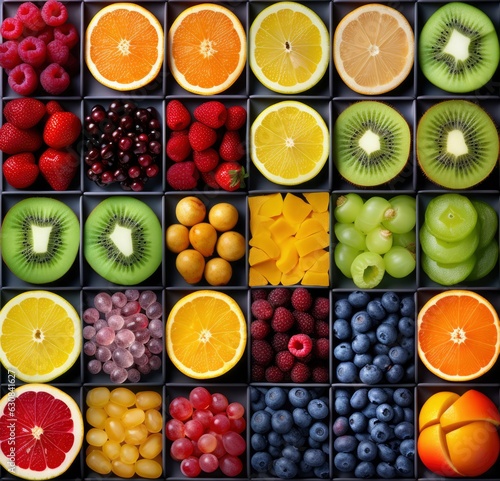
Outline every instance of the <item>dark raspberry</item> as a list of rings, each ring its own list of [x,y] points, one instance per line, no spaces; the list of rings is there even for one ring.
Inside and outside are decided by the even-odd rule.
[[[32,2],[23,2],[18,8],[16,13],[16,17],[23,23],[26,28],[36,32],[42,29],[46,25],[42,17],[40,9]]]
[[[290,338],[290,334],[280,332],[276,332],[273,336],[273,337],[271,341],[272,348],[273,348],[275,352],[283,351],[288,349],[288,343]]]
[[[9,17],[4,19],[0,27],[0,33],[3,38],[9,40],[13,40],[17,39],[22,35],[23,31],[23,23],[17,18]]]
[[[265,321],[260,319],[251,322],[250,332],[251,336],[254,340],[260,340],[265,339],[270,332],[270,328],[269,324]]]
[[[288,350],[296,357],[301,358],[305,358],[311,351],[313,346],[313,342],[309,336],[305,334],[294,334],[290,339],[288,346]]]
[[[51,63],[40,73],[40,82],[42,86],[46,92],[52,95],[58,95],[62,93],[69,87],[70,83],[70,76],[63,67],[55,63]]]
[[[283,371],[281,371],[279,367],[275,366],[269,366],[265,371],[265,379],[267,382],[276,383],[282,382],[284,379],[284,375]]]
[[[310,335],[314,334],[315,330],[315,321],[311,314],[302,311],[294,310],[293,313],[295,320],[297,330],[301,333]]]
[[[261,382],[265,380],[265,372],[266,368],[265,367],[258,364],[253,364],[251,370],[251,378],[253,382]]]
[[[318,297],[314,299],[311,311],[311,313],[315,319],[321,320],[325,320],[328,318],[330,310],[330,302],[328,298],[324,297]]]
[[[63,66],[68,73],[72,76],[74,76],[79,72],[80,68],[80,62],[78,58],[70,52],[68,58],[66,62]]]
[[[312,369],[312,371],[311,375],[313,383],[327,383],[329,380],[329,375],[328,370],[326,367],[322,366],[317,366]]]
[[[321,320],[320,321],[316,321],[315,330],[317,338],[318,337],[328,338],[329,334],[329,329],[328,322]]]
[[[256,288],[251,290],[251,297],[252,301],[254,301],[260,299],[267,299],[268,292],[266,289],[260,288]]]
[[[70,52],[68,47],[59,40],[53,40],[47,44],[47,61],[50,63],[56,63],[60,65],[65,65],[68,61]]]
[[[269,303],[274,307],[286,306],[290,303],[291,293],[290,289],[282,287],[272,289],[269,293],[268,298]]]
[[[47,0],[43,6],[41,12],[42,17],[46,24],[50,26],[58,26],[63,25],[67,21],[68,17],[68,13],[66,7],[61,3],[56,0]]]
[[[309,310],[312,306],[313,300],[312,296],[308,289],[300,287],[294,290],[291,297],[291,303],[294,309],[305,312]]]
[[[263,365],[268,365],[272,360],[274,356],[273,350],[271,346],[267,341],[263,340],[253,340],[251,348],[252,357],[255,363]]]
[[[52,41],[54,40],[54,36],[53,27],[47,26],[44,29],[37,33],[37,38],[38,38],[43,41],[46,45]]]
[[[284,350],[277,353],[275,357],[275,363],[279,368],[282,372],[287,372],[291,370],[296,361],[296,360],[292,353],[288,350]]]
[[[274,310],[270,303],[266,300],[262,299],[257,300],[252,302],[251,307],[251,312],[255,319],[270,320],[273,316]]]
[[[54,39],[59,40],[66,45],[71,49],[78,43],[79,37],[78,32],[76,28],[73,24],[69,23],[65,23],[65,24],[58,26],[54,28]]]
[[[13,90],[20,95],[27,96],[32,94],[38,88],[38,77],[34,68],[30,65],[23,63],[13,68],[8,75],[8,83],[12,90]]]
[[[41,66],[45,62],[47,54],[47,47],[45,43],[41,40],[36,37],[30,36],[24,39],[19,43],[18,50],[19,55],[22,61],[31,65],[36,68]]]
[[[294,324],[295,320],[293,316],[292,312],[285,307],[277,307],[275,310],[271,320],[271,327],[274,331],[279,332],[286,332],[292,328]]]
[[[313,352],[315,356],[316,357],[320,359],[328,359],[330,350],[328,338],[323,337],[314,341],[313,346]]]
[[[18,52],[18,42],[13,40],[9,40],[0,44],[0,67],[6,70],[10,70],[21,64],[21,59]]]
[[[302,383],[307,382],[311,375],[311,371],[308,365],[302,362],[296,362],[293,367],[290,373],[291,381],[295,383]]]

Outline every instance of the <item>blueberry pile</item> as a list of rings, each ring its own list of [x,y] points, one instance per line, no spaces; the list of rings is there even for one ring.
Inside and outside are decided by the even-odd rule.
[[[335,470],[350,477],[363,478],[375,477],[384,479],[401,477],[410,478],[414,475],[415,440],[414,435],[414,395],[408,388],[373,387],[357,389],[353,391],[341,388],[336,390],[334,396],[334,409],[337,415],[333,423],[334,440],[333,445]]]
[[[333,357],[338,363],[335,369],[336,379],[342,383],[360,382],[371,385],[383,383],[394,384],[404,382],[414,382],[415,378],[414,354],[415,350],[415,303],[412,295],[400,296],[396,292],[388,291],[379,296],[363,291],[353,291],[345,298],[338,299],[334,306],[333,335],[339,341],[334,343]]]
[[[279,387],[263,388],[250,387],[250,395],[252,415],[250,420],[251,470],[261,476],[274,476],[284,479],[293,479],[303,477],[313,477],[325,479],[330,477],[329,464],[330,451],[329,446],[329,400],[324,390],[300,387],[286,388]]]

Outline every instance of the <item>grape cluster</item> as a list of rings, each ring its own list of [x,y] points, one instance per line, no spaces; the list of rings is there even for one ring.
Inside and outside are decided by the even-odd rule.
[[[164,327],[162,319],[163,309],[162,305],[158,300],[155,292],[148,290],[140,291],[133,289],[129,289],[122,292],[116,292],[112,294],[101,292],[96,295],[93,301],[94,307],[87,308],[83,314],[83,320],[86,325],[83,329],[84,344],[83,351],[90,359],[87,364],[88,371],[95,375],[102,371],[110,376],[111,383],[121,383],[127,381],[135,383],[140,381],[142,375],[148,374],[152,371],[160,369],[162,364],[161,355],[163,348],[163,339]]]
[[[334,231],[338,242],[334,250],[335,264],[344,276],[352,279],[356,286],[363,289],[374,288],[381,282],[386,272],[394,278],[404,278],[413,272],[416,266],[415,251],[416,198],[403,194],[388,199],[378,196],[369,197],[366,201],[356,193],[350,193],[338,197],[334,211],[335,222]]]

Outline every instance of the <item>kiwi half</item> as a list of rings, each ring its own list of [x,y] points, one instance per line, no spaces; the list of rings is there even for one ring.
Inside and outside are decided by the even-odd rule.
[[[376,101],[361,101],[351,105],[338,116],[333,129],[333,153],[334,163],[342,177],[352,184],[363,187],[372,187],[387,183],[396,177],[404,168],[408,161],[410,152],[411,136],[409,125],[400,113],[390,106],[384,103]]]
[[[53,282],[64,276],[69,270],[75,261],[80,243],[80,230],[79,221],[72,209],[60,201],[50,197],[31,197],[20,201],[8,210],[2,223],[1,240],[2,257],[5,263],[12,272],[23,281],[34,284],[45,284]]]
[[[112,283],[124,285],[130,285],[139,284],[151,276],[158,268],[162,259],[162,231],[160,222],[153,210],[145,203],[135,198],[124,196],[112,196],[99,203],[88,216],[84,226],[84,256],[91,267],[102,277]]]
[[[425,175],[436,184],[449,189],[466,189],[476,185],[486,179],[497,164],[499,153],[499,140],[497,130],[493,121],[486,111],[477,104],[464,100],[450,100],[437,103],[428,109],[421,118],[417,126],[416,143],[417,160]]]
[[[500,47],[494,24],[484,12],[474,6],[460,2],[453,2],[446,4],[435,11],[423,26],[419,39],[419,64],[425,77],[436,86],[448,92],[457,93],[471,92],[482,87],[491,79],[497,68],[500,57]]]

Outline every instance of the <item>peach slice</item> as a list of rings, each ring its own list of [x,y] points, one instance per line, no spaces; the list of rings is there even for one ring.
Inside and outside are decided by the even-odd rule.
[[[439,423],[441,416],[453,403],[457,401],[460,397],[457,393],[445,391],[434,393],[426,402],[425,402],[420,411],[419,416],[419,432],[431,425]]]
[[[304,196],[308,202],[311,206],[314,212],[326,212],[329,208],[330,196],[329,192],[312,192],[308,193],[304,193]]]

